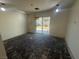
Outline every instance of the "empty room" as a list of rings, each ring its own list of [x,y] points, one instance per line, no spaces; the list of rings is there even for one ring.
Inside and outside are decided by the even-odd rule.
[[[0,0],[0,59],[79,59],[79,28],[78,24],[79,26],[79,0]]]

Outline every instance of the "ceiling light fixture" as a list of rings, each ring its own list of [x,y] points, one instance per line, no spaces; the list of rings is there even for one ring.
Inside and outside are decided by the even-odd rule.
[[[39,10],[39,8],[35,8],[35,10]]]
[[[6,11],[6,9],[2,7],[1,8],[2,11]]]
[[[59,11],[59,9],[56,9],[56,13],[60,12]]]

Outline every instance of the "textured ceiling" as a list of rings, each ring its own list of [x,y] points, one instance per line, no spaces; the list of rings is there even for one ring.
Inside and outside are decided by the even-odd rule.
[[[52,8],[62,0],[0,0],[0,2],[2,2],[6,4],[5,6],[7,6],[7,8],[10,7],[12,8],[13,7],[20,10],[30,12],[34,12],[47,10]],[[35,10],[35,8],[39,8],[39,10]]]

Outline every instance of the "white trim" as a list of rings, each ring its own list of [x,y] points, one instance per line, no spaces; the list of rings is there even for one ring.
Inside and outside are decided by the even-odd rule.
[[[1,36],[0,34],[0,59],[7,59],[6,52],[2,41]]]
[[[68,46],[67,44],[67,48],[70,55],[72,59],[75,59],[73,54],[71,50]]]

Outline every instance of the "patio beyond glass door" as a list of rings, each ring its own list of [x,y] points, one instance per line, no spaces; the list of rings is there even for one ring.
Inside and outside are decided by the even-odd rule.
[[[50,17],[40,17],[36,19],[36,33],[41,33],[48,34],[49,33],[50,23]]]

